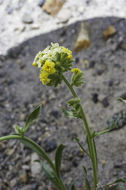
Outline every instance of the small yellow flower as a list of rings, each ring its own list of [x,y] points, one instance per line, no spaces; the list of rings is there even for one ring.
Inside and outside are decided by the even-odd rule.
[[[35,67],[37,67],[39,65],[35,62],[34,62],[31,64]]]
[[[71,71],[75,74],[83,72],[78,68],[73,68]]]
[[[46,60],[44,66],[43,64],[42,70],[48,72],[46,73],[52,74],[56,72],[55,65],[55,63],[49,60]]]
[[[49,83],[50,81],[50,79],[48,77],[49,75],[50,74],[44,71],[41,71],[40,76],[40,81],[45,85]]]
[[[63,52],[69,54],[67,55],[72,55],[72,51],[67,48],[63,47],[62,46],[62,50],[65,51]]]
[[[42,65],[43,60],[41,59],[39,61]]]
[[[72,54],[70,55],[68,55],[68,59],[72,59]]]

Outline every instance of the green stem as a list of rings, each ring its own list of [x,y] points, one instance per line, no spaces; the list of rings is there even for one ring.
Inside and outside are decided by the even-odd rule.
[[[91,133],[88,123],[84,110],[82,107],[81,103],[80,105],[82,118],[84,125],[86,129],[87,135],[88,147],[90,155],[91,160],[92,162],[93,174],[94,182],[94,186],[95,190],[97,189],[98,179],[98,174],[97,159],[97,154],[95,148],[95,144],[94,140],[91,136]],[[74,98],[77,98],[78,97],[72,86],[64,76],[62,76],[63,79],[66,84],[70,90]]]

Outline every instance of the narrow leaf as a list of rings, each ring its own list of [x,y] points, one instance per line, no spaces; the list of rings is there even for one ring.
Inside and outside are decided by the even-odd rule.
[[[84,179],[86,188],[86,190],[91,190],[91,189],[88,179],[87,175],[87,171],[85,167],[83,166],[84,175]]]
[[[63,107],[62,110],[67,117],[71,118],[75,118],[72,112],[70,111],[66,111]]]
[[[61,188],[56,176],[56,175],[53,171],[47,164],[43,163],[42,166],[42,168],[46,175],[53,184],[59,189]]]
[[[107,187],[120,183],[126,183],[126,180],[122,179],[118,179],[113,182],[108,184],[107,184],[101,187],[103,188]]]
[[[70,99],[68,102],[69,105],[74,106],[72,105],[76,104],[80,103],[80,99],[78,98],[72,98],[74,99]]]
[[[88,155],[90,157],[89,153],[85,150],[81,144],[79,139],[75,137],[76,138],[74,138],[80,147],[82,151]]]
[[[124,99],[120,97],[119,99],[118,97],[118,100],[124,103],[126,103],[126,99]]]
[[[61,166],[62,154],[63,150],[65,146],[63,144],[59,145],[59,146],[56,151],[55,160],[55,165],[57,176],[60,177],[60,170]]]
[[[18,135],[20,134],[12,134],[14,135],[3,136],[5,137],[0,137],[0,142],[8,140],[15,139],[20,140],[20,142],[21,142],[37,153],[39,154],[41,158],[45,159],[53,170],[55,171],[55,167],[53,163],[50,159],[47,154],[42,147],[39,146],[41,145],[39,145],[31,139],[27,138],[29,137]]]
[[[111,131],[114,129],[116,122],[115,120],[110,127],[109,129],[106,129],[102,131],[98,132],[93,132],[92,134],[92,138],[94,138],[94,137],[102,135]]]
[[[86,140],[88,145],[89,155],[92,160],[92,151],[91,150],[89,140],[87,135]]]
[[[97,153],[96,146],[94,138],[92,139],[93,143],[93,147],[95,152],[95,163],[97,171],[98,174],[98,162]]]
[[[40,111],[41,106],[39,106],[36,108],[35,109],[28,117],[26,121],[26,123],[24,129],[24,133],[28,130],[29,126],[38,118]]]
[[[22,136],[23,134],[24,136],[23,128],[17,125],[16,124],[15,130],[16,134],[18,134]]]
[[[119,190],[125,190],[125,188],[121,183],[119,186]]]
[[[71,187],[71,190],[76,190],[74,183]]]
[[[22,137],[22,139],[20,139],[20,141],[34,151],[40,155],[40,157],[41,157],[46,160],[53,170],[55,171],[55,168],[53,163],[50,159],[47,154],[42,147],[41,147],[36,143],[32,140],[26,137]]]

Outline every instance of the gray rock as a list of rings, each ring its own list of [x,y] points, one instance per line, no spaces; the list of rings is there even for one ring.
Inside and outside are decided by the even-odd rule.
[[[13,7],[9,6],[6,8],[7,14],[12,14],[13,12]]]
[[[122,128],[123,127],[126,125],[126,110],[121,110],[120,112],[114,113],[112,117],[108,120],[107,121],[107,125],[109,129],[115,120],[115,125],[113,129],[113,130]]]
[[[46,139],[45,141],[44,139],[43,145],[46,152],[51,152],[56,149],[57,146],[56,141],[55,139]]]
[[[23,7],[26,2],[26,0],[19,0],[16,5],[15,7],[18,11],[19,10]]]
[[[109,106],[109,104],[108,97],[107,97],[103,98],[103,100],[101,102],[102,104],[105,108]]]
[[[23,190],[33,190],[37,189],[33,187],[35,186],[31,184],[30,185],[26,185],[26,186],[21,189]]]
[[[22,18],[22,22],[26,24],[32,24],[33,22],[33,20],[31,16],[29,15],[31,14],[25,13]]]

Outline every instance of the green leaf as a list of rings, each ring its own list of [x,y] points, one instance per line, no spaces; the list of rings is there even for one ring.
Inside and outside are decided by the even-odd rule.
[[[72,77],[72,79],[71,82],[72,80],[71,85],[74,86],[78,87],[83,84],[84,84],[83,73],[82,72],[80,73],[74,73]]]
[[[20,134],[22,137],[24,134],[23,128],[17,125],[16,124],[15,130],[16,134]]]
[[[76,190],[74,183],[71,187],[71,190]]]
[[[125,188],[121,183],[119,186],[119,190],[125,190]]]
[[[76,118],[81,119],[82,117],[81,118],[81,114],[80,110],[81,112],[80,108],[76,110],[74,107],[73,109],[70,110],[72,111],[67,111],[64,109],[61,110],[64,112],[65,116],[69,117],[70,118]]]
[[[65,116],[69,117],[70,118],[75,118],[75,117],[71,111],[66,111],[63,107],[62,110],[64,112]]]
[[[57,176],[60,177],[60,171],[61,165],[62,153],[65,146],[62,144],[60,145],[59,146],[56,151],[55,160],[55,165]]]
[[[80,147],[82,151],[88,155],[90,157],[89,153],[85,150],[81,144],[79,139],[75,137],[76,138],[74,138]]]
[[[92,134],[92,138],[97,137],[95,136],[99,136],[112,131],[114,129],[116,122],[117,121],[113,121],[113,122],[109,129],[105,129],[105,130],[99,132],[95,132],[95,130]]]
[[[72,106],[73,106],[80,103],[80,98],[72,98],[74,99],[70,99],[68,102],[69,105]]]
[[[104,188],[120,183],[126,183],[126,180],[122,179],[118,179],[110,183],[103,186],[101,187]]]
[[[42,166],[42,168],[46,175],[53,184],[59,189],[61,188],[56,175],[54,172],[47,164],[43,163]]]
[[[119,99],[118,97],[118,100],[124,103],[126,103],[126,99],[124,99],[120,97]]]
[[[16,139],[21,141],[19,142],[21,142],[37,153],[38,153],[40,157],[47,161],[51,168],[55,171],[55,167],[53,163],[50,159],[47,154],[42,147],[35,142],[31,139],[25,136],[21,136],[20,134],[12,134],[14,135],[3,136],[5,137],[0,137],[0,142],[7,140]]]
[[[97,153],[96,146],[94,138],[90,140],[94,141],[93,142],[93,148],[95,152],[95,163],[97,171],[98,173],[98,162]]]
[[[86,188],[86,190],[91,190],[91,189],[88,179],[87,175],[87,171],[85,167],[83,166],[84,175],[84,179]]]
[[[28,130],[29,126],[38,118],[40,111],[41,106],[38,106],[38,107],[34,109],[34,110],[28,117],[26,121],[26,123],[24,129],[23,128],[24,133]]]
[[[22,139],[19,139],[20,141],[34,151],[40,155],[40,157],[41,157],[46,160],[53,170],[55,171],[55,167],[53,163],[50,159],[47,154],[42,147],[41,147],[36,143],[32,140],[26,137],[22,137]]]
[[[86,136],[86,140],[88,145],[89,155],[92,160],[92,152],[90,146],[89,140],[88,136]]]

